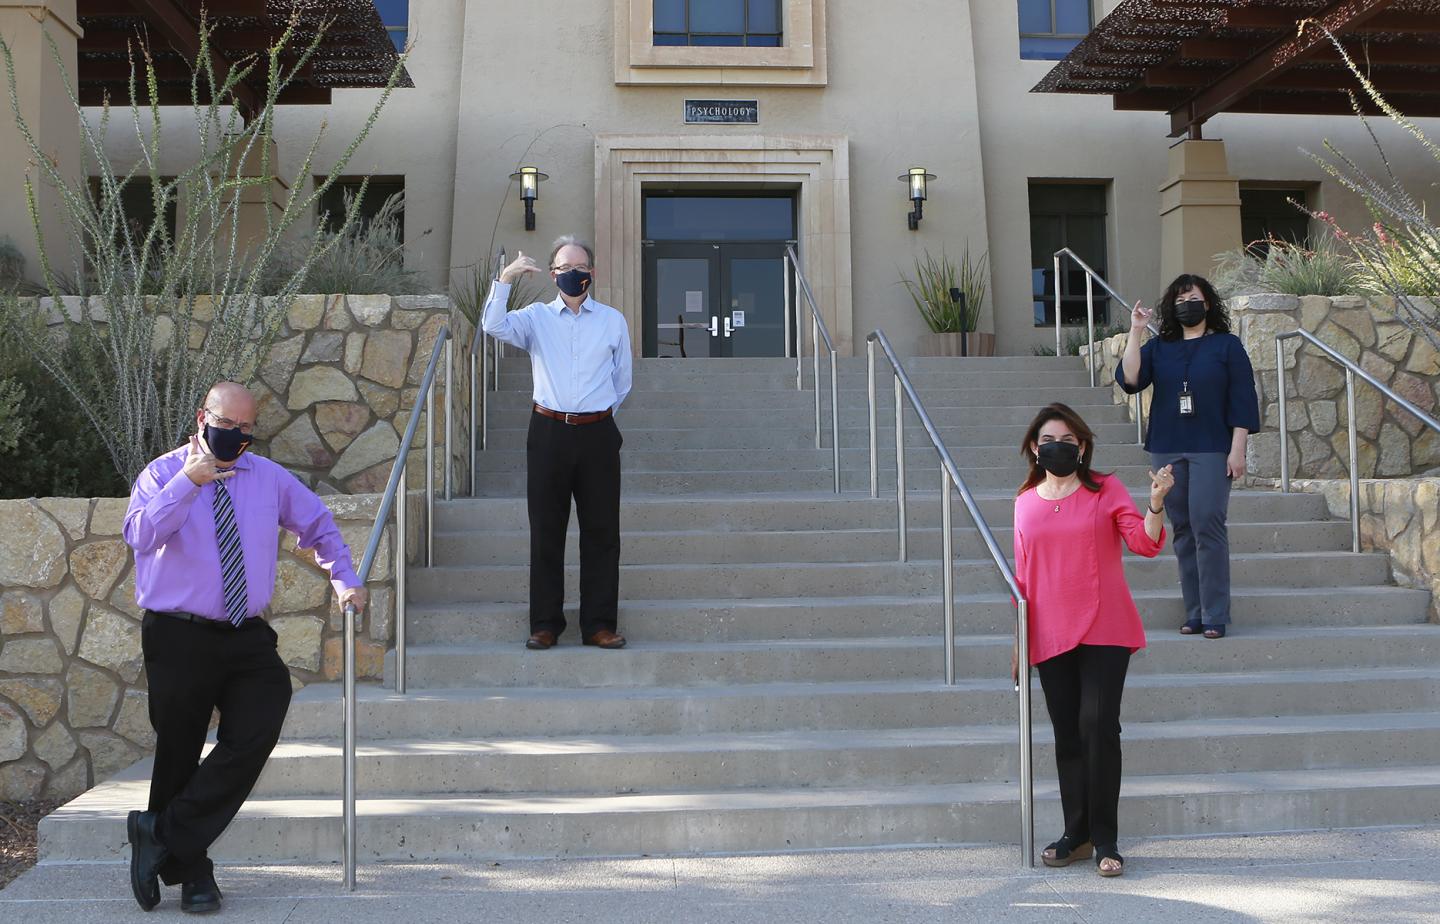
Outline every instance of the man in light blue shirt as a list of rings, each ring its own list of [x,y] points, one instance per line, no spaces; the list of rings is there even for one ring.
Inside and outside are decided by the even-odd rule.
[[[531,530],[530,631],[525,647],[541,651],[553,646],[564,629],[564,550],[572,496],[580,528],[580,620],[582,643],[609,649],[624,648],[625,638],[618,634],[620,451],[623,441],[613,416],[631,389],[632,357],[627,325],[622,313],[589,297],[594,277],[594,249],[572,236],[557,239],[549,260],[550,274],[560,292],[555,300],[506,312],[511,286],[525,274],[543,272],[534,260],[520,252],[492,286],[481,317],[485,333],[530,353],[534,380],[533,407],[527,438],[527,500]]]

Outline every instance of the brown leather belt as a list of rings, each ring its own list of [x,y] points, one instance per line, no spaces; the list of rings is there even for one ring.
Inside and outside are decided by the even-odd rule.
[[[560,412],[535,404],[533,407],[535,412],[570,425],[582,425],[595,423],[610,417],[612,413],[611,409],[593,413],[580,413]]]

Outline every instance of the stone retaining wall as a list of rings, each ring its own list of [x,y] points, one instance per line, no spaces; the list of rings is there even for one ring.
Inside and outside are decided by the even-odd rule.
[[[127,498],[0,500],[0,799],[70,798],[134,762],[153,746],[140,638],[140,612],[134,602],[133,556],[121,537]],[[313,681],[338,679],[342,668],[342,624],[328,580],[308,552],[295,551],[295,536],[281,531],[276,593],[268,615],[296,688]],[[357,672],[361,678],[378,679],[394,632],[394,520],[384,533],[368,584],[372,602],[358,629]],[[326,496],[358,567],[379,508],[379,495]],[[410,494],[409,559],[415,560],[425,516],[423,494]]]
[[[1256,372],[1264,429],[1249,439],[1248,460],[1251,476],[1278,479],[1280,447],[1275,335],[1302,327],[1432,416],[1440,402],[1440,353],[1394,318],[1384,304],[1350,296],[1326,297],[1258,294],[1233,298],[1228,302],[1234,330],[1244,343]],[[1287,341],[1284,358],[1287,381],[1287,428],[1289,432],[1289,465],[1292,477],[1333,478],[1348,475],[1348,420],[1343,369],[1314,347],[1296,340]],[[1440,465],[1440,436],[1357,377],[1356,382],[1356,417],[1360,476],[1364,478],[1421,474]],[[1117,402],[1133,407],[1133,399],[1114,385],[1113,373],[1130,335],[1121,333],[1099,343],[1099,383],[1111,385]],[[1143,393],[1144,413],[1148,416],[1149,389]],[[1082,358],[1088,359],[1088,348],[1082,348]]]

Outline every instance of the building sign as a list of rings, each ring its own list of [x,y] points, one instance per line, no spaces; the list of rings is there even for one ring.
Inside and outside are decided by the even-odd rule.
[[[685,124],[713,123],[738,124],[758,124],[758,100],[717,100],[699,99],[697,100],[685,100]]]

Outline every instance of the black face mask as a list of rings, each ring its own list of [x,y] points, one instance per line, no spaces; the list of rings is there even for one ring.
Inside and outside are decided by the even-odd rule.
[[[1203,322],[1207,316],[1207,308],[1204,300],[1194,299],[1179,301],[1175,304],[1174,310],[1176,319],[1182,327],[1193,327]]]
[[[563,273],[558,274],[555,279],[558,288],[565,294],[572,297],[579,297],[587,292],[592,280],[591,273],[577,269],[572,269]]]
[[[1080,458],[1079,446],[1073,443],[1054,441],[1040,444],[1037,453],[1037,461],[1042,469],[1059,477],[1066,477],[1076,472],[1079,466]]]
[[[226,463],[234,461],[248,448],[252,440],[251,436],[244,434],[238,427],[233,429],[222,429],[207,424],[204,429],[204,437],[212,455],[218,460]]]

